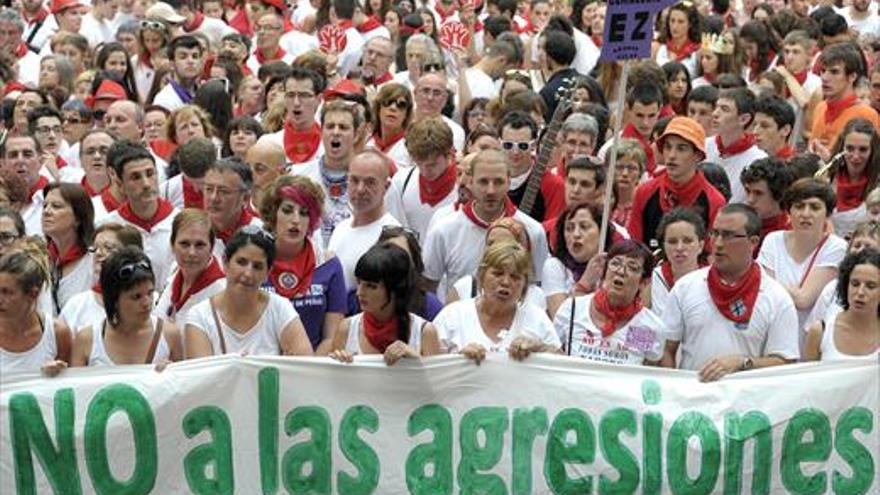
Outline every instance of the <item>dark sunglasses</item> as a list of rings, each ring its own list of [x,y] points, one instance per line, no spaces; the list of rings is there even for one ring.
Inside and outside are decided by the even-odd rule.
[[[436,72],[443,72],[445,69],[443,65],[439,63],[430,63],[422,66],[422,70],[427,73]]]
[[[397,100],[394,100],[383,103],[383,106],[388,107],[395,106],[400,110],[406,110],[409,106],[409,105],[405,100],[401,99]]]
[[[142,261],[133,262],[126,264],[119,268],[117,274],[120,281],[126,281],[131,279],[139,271],[152,272],[150,264],[146,261],[140,260]]]

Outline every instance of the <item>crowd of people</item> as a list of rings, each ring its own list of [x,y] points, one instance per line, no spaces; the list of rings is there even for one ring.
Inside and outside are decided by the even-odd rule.
[[[709,382],[740,371],[808,360],[877,359],[880,351],[880,24],[877,2],[862,0],[682,1],[660,13],[650,59],[611,63],[600,58],[607,5],[595,0],[197,0],[17,0],[0,11],[0,122],[0,370],[58,374],[67,366],[155,365],[221,354],[325,356],[350,363],[355,355],[382,354],[386,363],[456,352],[478,363],[494,352],[522,360],[534,353],[557,353],[595,362],[687,369]]]

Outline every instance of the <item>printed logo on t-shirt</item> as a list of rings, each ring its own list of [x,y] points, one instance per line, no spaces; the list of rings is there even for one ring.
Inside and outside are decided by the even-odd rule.
[[[651,350],[654,346],[656,339],[654,331],[650,327],[631,325],[627,331],[625,342],[626,347],[637,350],[640,352],[645,353]]]
[[[283,289],[289,290],[294,288],[298,284],[299,280],[295,273],[289,272],[283,272],[279,277],[279,283]]]

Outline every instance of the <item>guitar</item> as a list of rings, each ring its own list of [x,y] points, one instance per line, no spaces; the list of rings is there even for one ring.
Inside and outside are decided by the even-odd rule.
[[[521,211],[531,216],[538,193],[550,159],[557,145],[557,135],[560,128],[571,107],[570,99],[567,91],[559,99],[551,119],[539,141],[541,143],[539,153],[531,175],[528,180],[526,188],[519,206]]]

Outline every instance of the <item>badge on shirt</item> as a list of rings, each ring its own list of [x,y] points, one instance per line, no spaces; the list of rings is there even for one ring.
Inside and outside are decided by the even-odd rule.
[[[293,289],[297,285],[299,281],[298,277],[294,273],[290,272],[283,272],[278,278],[280,286],[284,289],[287,290]]]
[[[741,317],[746,313],[747,309],[745,304],[742,299],[738,299],[729,305],[731,313],[737,317]],[[737,330],[744,330],[748,328],[749,321],[740,323],[735,321],[734,325]]]

